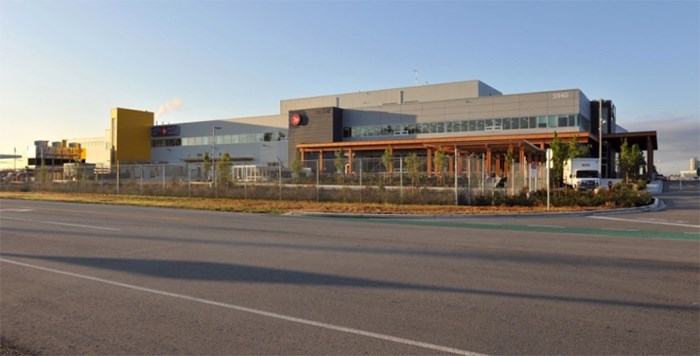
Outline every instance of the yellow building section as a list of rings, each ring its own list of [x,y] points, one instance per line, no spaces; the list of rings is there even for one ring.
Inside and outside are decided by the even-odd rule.
[[[151,152],[150,131],[154,121],[154,112],[142,111],[120,108],[113,108],[111,112],[111,121],[112,163],[119,161],[123,163],[134,162],[132,163],[150,161],[151,157]]]

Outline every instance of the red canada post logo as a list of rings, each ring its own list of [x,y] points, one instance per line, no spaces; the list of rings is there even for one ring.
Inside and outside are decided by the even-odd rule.
[[[290,118],[290,122],[292,126],[298,126],[301,122],[301,118],[300,114],[292,114]]]

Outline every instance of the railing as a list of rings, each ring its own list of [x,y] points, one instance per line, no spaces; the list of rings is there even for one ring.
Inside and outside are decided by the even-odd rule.
[[[479,197],[499,195],[515,195],[546,189],[546,170],[543,164],[513,164],[507,172],[490,167],[481,157],[472,156],[431,162],[431,172],[427,172],[428,163],[425,158],[410,160],[404,157],[384,161],[380,158],[354,158],[352,164],[346,159],[334,159],[306,161],[295,171],[287,167],[224,164],[206,165],[198,163],[126,165],[99,168],[91,171],[78,169],[71,177],[62,176],[62,171],[52,171],[45,167],[14,181],[1,181],[0,186],[2,190],[20,189],[67,192],[231,198],[404,203],[433,204],[471,204]]]

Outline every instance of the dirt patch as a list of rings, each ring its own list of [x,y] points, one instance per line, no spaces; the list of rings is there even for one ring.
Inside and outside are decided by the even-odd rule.
[[[16,345],[5,338],[0,336],[0,356],[24,356],[33,355],[33,353],[18,347]]]
[[[468,215],[491,214],[523,214],[577,212],[609,209],[605,207],[551,207],[548,211],[545,206],[528,207],[484,206],[430,205],[412,205],[365,203],[349,203],[327,202],[271,200],[255,200],[216,198],[191,198],[152,196],[140,196],[68,193],[18,192],[0,192],[0,198],[87,203],[96,204],[116,204],[138,206],[179,208],[236,212],[281,214],[296,212],[312,212],[358,214],[405,214],[428,215]]]

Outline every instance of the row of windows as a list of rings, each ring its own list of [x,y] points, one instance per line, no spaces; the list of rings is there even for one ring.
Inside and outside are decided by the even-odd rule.
[[[283,141],[287,140],[287,136],[286,132],[266,132],[264,133],[241,134],[227,135],[220,135],[214,136],[216,145],[231,144],[265,142],[278,141]],[[202,145],[212,145],[212,136],[200,136],[199,137],[165,138],[151,139],[151,146],[154,147],[191,146]]]
[[[565,115],[550,115],[510,118],[483,119],[473,120],[461,120],[408,124],[378,125],[371,125],[348,127],[344,127],[342,136],[346,138],[355,137],[386,136],[394,136],[420,134],[463,132],[494,131],[545,128],[570,127],[579,127],[587,131],[590,126],[590,121],[579,114],[569,114]]]
[[[170,139],[152,139],[151,142],[151,147],[166,147],[181,146],[182,144],[182,139],[178,138],[172,138]]]

